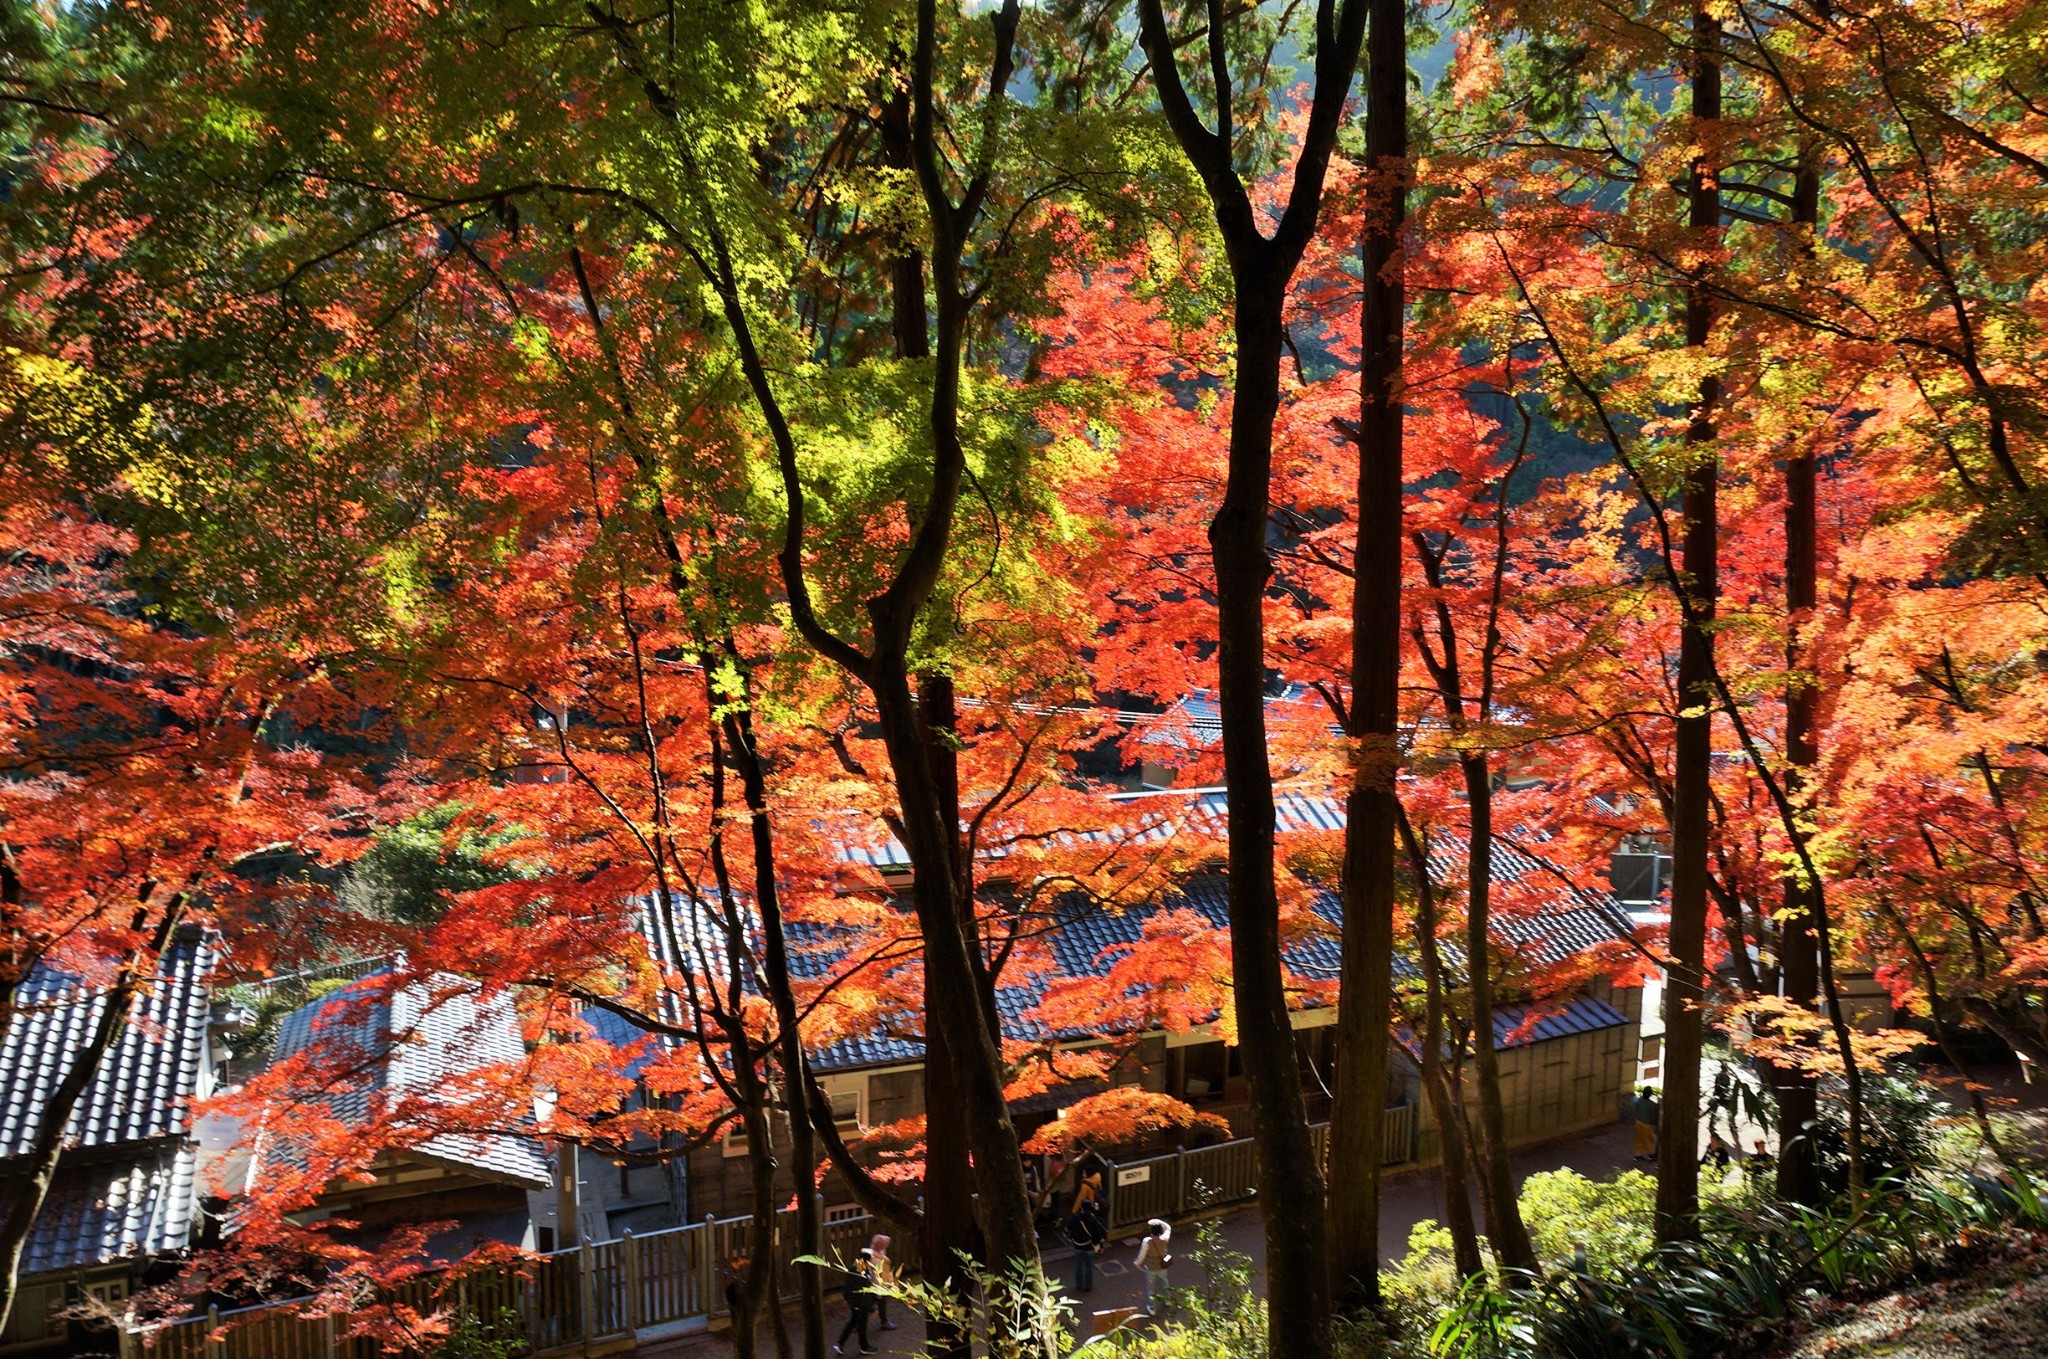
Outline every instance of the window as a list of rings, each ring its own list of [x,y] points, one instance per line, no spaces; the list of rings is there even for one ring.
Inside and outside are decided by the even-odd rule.
[[[866,1126],[863,1116],[866,1090],[866,1077],[827,1077],[822,1082],[825,1096],[832,1109],[834,1123],[843,1138],[850,1140],[862,1134]],[[722,1144],[723,1154],[727,1157],[744,1156],[748,1150],[748,1139],[743,1127],[736,1120],[732,1128],[725,1136]]]
[[[129,1281],[124,1278],[112,1279],[86,1283],[82,1289],[86,1297],[114,1312],[124,1310],[124,1305],[129,1296]]]

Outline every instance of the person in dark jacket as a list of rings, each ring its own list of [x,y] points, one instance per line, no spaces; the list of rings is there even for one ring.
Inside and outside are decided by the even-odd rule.
[[[875,1266],[872,1248],[862,1248],[852,1268],[847,1272],[842,1290],[850,1311],[849,1318],[833,1347],[834,1355],[844,1355],[843,1347],[849,1337],[857,1335],[860,1354],[874,1354],[879,1352],[869,1339],[868,1320],[874,1301],[872,1289]]]
[[[1095,1257],[1107,1240],[1107,1231],[1096,1205],[1091,1202],[1084,1205],[1070,1217],[1065,1227],[1065,1237],[1074,1250],[1074,1282],[1077,1293],[1091,1293],[1095,1284]]]
[[[1638,1162],[1656,1160],[1661,1107],[1651,1086],[1642,1086],[1633,1104],[1634,1127],[1633,1132],[1633,1159]]]

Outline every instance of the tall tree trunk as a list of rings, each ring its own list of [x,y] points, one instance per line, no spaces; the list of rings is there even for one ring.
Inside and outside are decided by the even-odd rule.
[[[1257,292],[1238,292],[1236,404],[1230,442],[1230,474],[1224,500],[1209,529],[1217,580],[1219,627],[1219,702],[1229,818],[1228,867],[1234,1007],[1245,1066],[1267,1248],[1271,1347],[1274,1354],[1325,1356],[1330,1353],[1330,1291],[1323,1175],[1313,1149],[1283,972],[1274,853],[1276,810],[1266,739],[1263,606],[1271,565],[1265,542],[1273,421],[1277,413],[1281,334],[1280,280],[1267,279]]]
[[[741,780],[743,800],[749,814],[754,890],[763,930],[762,980],[777,1022],[777,1061],[782,1070],[796,1195],[797,1255],[819,1255],[823,1248],[822,1216],[816,1194],[810,1191],[810,1179],[819,1159],[807,1094],[811,1076],[800,1033],[800,1015],[792,983],[763,764],[753,736],[750,686],[742,691],[742,703],[724,719],[727,747]],[[797,1266],[803,1352],[807,1359],[820,1359],[825,1352],[824,1279],[817,1266]],[[736,649],[728,643],[726,650],[737,660]]]
[[[1414,873],[1416,906],[1415,937],[1425,991],[1425,1020],[1421,1043],[1420,1062],[1423,1088],[1439,1130],[1439,1166],[1446,1226],[1452,1237],[1454,1266],[1460,1281],[1478,1276],[1484,1269],[1470,1198],[1470,1179],[1466,1154],[1467,1130],[1461,1104],[1452,1089],[1463,1073],[1445,1070],[1445,1054],[1448,1041],[1444,972],[1438,940],[1439,916],[1425,851],[1404,813],[1396,821]]]
[[[1345,1309],[1377,1307],[1383,1122],[1391,1021],[1398,710],[1403,472],[1403,391],[1404,293],[1400,241],[1406,211],[1407,95],[1405,0],[1371,0],[1367,62],[1367,186],[1361,238],[1362,288],[1359,455],[1356,502],[1349,734],[1354,743],[1354,771],[1348,796],[1344,857],[1341,1003],[1337,1027],[1336,1089],[1329,1147],[1330,1271],[1334,1298]]]
[[[1483,754],[1463,756],[1460,761],[1468,799],[1470,826],[1466,948],[1471,998],[1475,1074],[1479,1100],[1479,1178],[1493,1251],[1504,1268],[1534,1271],[1538,1263],[1525,1222],[1521,1216],[1510,1156],[1493,1021],[1494,1006],[1490,940],[1490,893],[1492,878],[1492,791],[1490,762]]]
[[[1668,973],[1664,1001],[1665,1075],[1656,1208],[1656,1236],[1662,1242],[1697,1234],[1699,1117],[1705,1024],[1705,941],[1708,894],[1714,657],[1713,627],[1718,593],[1718,461],[1712,412],[1720,391],[1717,378],[1702,378],[1686,435],[1693,460],[1685,479],[1683,501],[1684,534],[1681,626],[1674,776],[1673,874]],[[1709,133],[1720,118],[1720,22],[1702,9],[1695,16],[1690,111],[1701,134]],[[1707,248],[1718,235],[1720,204],[1715,172],[1703,154],[1692,164],[1688,219],[1698,248]],[[1703,276],[1688,285],[1685,302],[1686,343],[1704,348],[1711,330],[1710,298]]]
[[[954,1081],[954,1104],[963,1119],[991,1268],[1000,1271],[1037,1263],[1035,1232],[1016,1135],[1004,1097],[1003,1060],[983,1004],[973,942],[961,925],[965,909],[949,870],[958,821],[949,829],[928,765],[909,676],[894,657],[877,657],[875,694],[883,739],[896,775],[904,838],[913,866],[911,896],[924,946],[924,991],[927,1031],[944,1030],[944,1053]]]
[[[1804,812],[1802,795],[1818,762],[1817,725],[1819,690],[1816,683],[1801,674],[1798,629],[1811,620],[1817,599],[1817,528],[1815,463],[1811,450],[1801,446],[1787,461],[1785,472],[1786,607],[1787,611],[1786,794]],[[1803,1068],[1771,1067],[1780,1125],[1776,1189],[1781,1200],[1819,1207],[1822,1195],[1811,1127],[1817,1115],[1817,1077]],[[1815,1008],[1820,987],[1815,886],[1797,863],[1783,879],[1778,943],[1781,996],[1808,1010]],[[1817,224],[1820,185],[1817,148],[1804,147],[1794,182],[1792,223],[1812,228]],[[1808,835],[1805,823],[1794,823],[1787,831],[1802,840]]]
[[[1208,529],[1217,584],[1219,713],[1226,788],[1233,1000],[1244,1059],[1266,1247],[1269,1350],[1288,1359],[1327,1359],[1332,1351],[1330,1266],[1322,1168],[1314,1157],[1284,979],[1274,861],[1276,810],[1266,737],[1264,601],[1272,569],[1267,537],[1286,300],[1290,281],[1316,228],[1328,165],[1365,34],[1363,2],[1317,4],[1314,88],[1286,207],[1269,238],[1236,167],[1227,7],[1219,0],[1209,4],[1207,43],[1217,126],[1205,125],[1180,78],[1174,39],[1158,0],[1138,0],[1139,31],[1163,115],[1208,195],[1228,252],[1234,288],[1235,372],[1225,491]]]
[[[966,1293],[962,1255],[981,1261],[986,1253],[974,1215],[973,1176],[967,1132],[951,1071],[948,1033],[926,1004],[926,1165],[921,1260],[926,1280],[936,1285],[951,1281]],[[919,712],[928,765],[957,833],[952,837],[950,863],[963,913],[961,928],[976,945],[976,964],[981,958],[972,907],[972,873],[957,828],[961,825],[957,755],[954,743],[955,701],[951,679],[935,672],[922,679]],[[970,1334],[931,1323],[929,1344],[932,1354],[967,1359],[972,1349]],[[986,983],[980,983],[977,994],[986,994]]]
[[[974,1179],[969,1139],[952,1067],[953,1055],[947,1033],[927,995],[925,1089],[926,1128],[920,1261],[925,1280],[935,1286],[965,1285],[963,1255],[981,1261],[984,1252],[974,1213]],[[947,872],[957,892],[970,892],[957,829],[960,824],[957,763],[938,731],[951,728],[951,684],[942,677],[926,676],[920,708],[920,731],[926,764],[954,833],[948,840]],[[931,350],[922,254],[912,248],[896,256],[892,266],[892,332],[897,356],[902,359],[929,359]],[[910,96],[905,87],[885,105],[881,126],[885,153],[892,164],[907,171],[914,168]],[[928,1338],[933,1353],[946,1359],[969,1359],[970,1335],[933,1323]],[[969,941],[976,940],[971,898],[956,902],[956,915]],[[946,709],[934,719],[934,706]]]

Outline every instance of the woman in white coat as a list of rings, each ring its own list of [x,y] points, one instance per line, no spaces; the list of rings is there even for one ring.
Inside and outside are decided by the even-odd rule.
[[[1149,1316],[1157,1315],[1159,1302],[1168,1286],[1168,1269],[1173,1261],[1169,1249],[1171,1227],[1164,1219],[1149,1220],[1147,1234],[1142,1240],[1135,1264],[1144,1281],[1145,1312]]]

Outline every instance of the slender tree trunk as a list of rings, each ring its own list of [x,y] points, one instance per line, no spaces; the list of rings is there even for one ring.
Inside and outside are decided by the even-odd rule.
[[[915,624],[938,579],[967,464],[959,423],[962,366],[973,299],[964,276],[969,233],[980,214],[987,170],[977,168],[961,203],[953,202],[941,164],[935,67],[939,39],[936,0],[919,0],[911,77],[911,157],[932,230],[933,384],[929,428],[933,449],[932,507],[907,552],[898,580],[867,603],[874,639],[867,677],[898,791],[904,839],[914,870],[911,894],[924,939],[927,1028],[942,1027],[969,1146],[989,1267],[999,1274],[1039,1265],[1033,1219],[1015,1132],[1003,1094],[1005,1066],[986,988],[966,876],[960,869],[958,805],[936,778],[913,696],[909,654]],[[1007,96],[1020,4],[1007,0],[992,18],[994,43],[988,98],[991,115]]]
[[[1676,584],[1686,601],[1681,626],[1674,775],[1673,884],[1664,1011],[1666,1067],[1659,1152],[1655,1234],[1661,1242],[1687,1238],[1697,1234],[1700,1086],[1705,1034],[1705,959],[1714,693],[1713,625],[1718,594],[1718,461],[1712,412],[1720,391],[1717,378],[1702,378],[1687,433],[1693,462],[1685,478],[1683,579]],[[1720,118],[1720,23],[1702,9],[1692,22],[1695,46],[1691,83],[1692,116],[1703,133],[1712,130]],[[1715,172],[1703,155],[1692,167],[1688,223],[1702,249],[1718,236],[1720,205]],[[1686,342],[1695,348],[1707,345],[1711,326],[1710,298],[1702,278],[1687,288],[1685,303]]]
[[[752,1215],[751,1255],[742,1279],[743,1311],[753,1324],[734,1327],[733,1344],[736,1359],[752,1359],[758,1352],[759,1319],[772,1318],[771,1333],[777,1337],[777,1353],[786,1358],[789,1352],[788,1334],[782,1317],[775,1233],[778,1217],[777,1170],[772,1127],[762,1082],[757,1073],[751,1080],[736,1080],[745,1098],[741,1106],[741,1124],[748,1139],[749,1195]],[[734,1066],[751,1065],[736,1044]],[[800,1181],[796,1190],[799,1200],[812,1196]]]
[[[1510,1156],[1493,1021],[1494,1006],[1490,940],[1490,893],[1492,878],[1492,793],[1490,761],[1483,755],[1468,755],[1461,759],[1469,807],[1470,829],[1466,946],[1471,996],[1475,1075],[1478,1092],[1481,1165],[1478,1170],[1489,1235],[1497,1259],[1508,1269],[1535,1270],[1538,1262],[1520,1210]]]
[[[1240,282],[1237,299],[1237,378],[1226,493],[1209,532],[1216,569],[1219,625],[1219,705],[1229,822],[1228,865],[1234,1005],[1245,1065],[1267,1247],[1271,1352],[1314,1359],[1330,1354],[1331,1293],[1323,1174],[1315,1156],[1301,1085],[1283,970],[1274,856],[1276,815],[1265,725],[1264,594],[1272,568],[1266,545],[1273,420],[1277,416],[1284,279],[1255,277]]]
[[[822,1217],[816,1194],[810,1191],[810,1178],[819,1157],[808,1106],[809,1069],[801,1038],[799,1010],[794,996],[778,883],[772,825],[767,808],[766,779],[751,722],[749,693],[744,693],[742,705],[725,719],[727,745],[741,779],[743,799],[749,813],[754,890],[763,930],[763,983],[777,1022],[777,1059],[782,1071],[796,1193],[797,1255],[818,1255],[823,1249]],[[803,1353],[807,1359],[820,1359],[826,1350],[823,1278],[816,1266],[797,1266]]]
[[[1945,1004],[1936,967],[1913,935],[1907,921],[1893,904],[1879,896],[1879,908],[1900,938],[1928,995],[1928,1010],[1937,1045],[1945,1058],[1962,1079],[1980,1135],[2000,1163],[2010,1168],[2014,1163],[1991,1121],[1987,1104],[1970,1068],[1954,1048],[1949,1027],[1944,1014]]]
[[[1205,125],[1180,78],[1175,43],[1158,0],[1139,0],[1138,27],[1163,115],[1208,195],[1229,255],[1234,289],[1235,376],[1224,495],[1208,529],[1216,580],[1219,710],[1226,789],[1233,1000],[1245,1066],[1266,1246],[1269,1350],[1288,1359],[1327,1359],[1332,1351],[1330,1262],[1322,1169],[1314,1156],[1284,980],[1274,862],[1276,815],[1265,720],[1265,595],[1272,570],[1267,538],[1286,296],[1292,276],[1316,228],[1330,156],[1366,30],[1364,4],[1321,0],[1316,9],[1314,92],[1300,141],[1287,205],[1269,238],[1237,170],[1226,5],[1210,0],[1206,22],[1216,126]]]
[[[1815,462],[1811,450],[1801,447],[1787,461],[1785,473],[1786,600],[1787,613],[1786,794],[1800,809],[1818,759],[1817,730],[1819,691],[1817,684],[1800,673],[1798,629],[1812,618],[1817,599],[1817,530]],[[1770,1068],[1780,1120],[1777,1195],[1786,1201],[1818,1207],[1822,1197],[1811,1127],[1817,1115],[1817,1076],[1797,1067]],[[1815,886],[1796,863],[1783,880],[1779,944],[1781,995],[1806,1010],[1815,1008],[1820,987]],[[1803,148],[1794,186],[1792,221],[1810,228],[1817,223],[1820,186],[1816,151]],[[1808,828],[1797,822],[1787,832],[1804,841]]]
[[[975,1222],[972,1160],[947,1031],[927,994],[925,1086],[926,1131],[920,1261],[925,1280],[935,1286],[965,1285],[963,1255],[981,1261],[985,1249]],[[897,256],[892,267],[892,332],[898,358],[923,360],[931,355],[923,257],[914,248]],[[948,842],[947,871],[957,893],[966,879],[957,829],[959,825],[957,763],[934,735],[932,718],[933,680],[927,676],[919,718],[924,760],[953,833]],[[907,171],[914,168],[910,97],[906,87],[886,105],[881,124],[885,152],[892,163]],[[970,1336],[933,1324],[928,1335],[933,1353],[946,1359],[969,1359]],[[971,900],[956,901],[956,917],[968,941],[975,938]],[[944,685],[943,700],[948,711],[939,724],[950,728],[950,683]]]
[[[1334,1298],[1346,1309],[1377,1307],[1383,1119],[1391,1022],[1398,713],[1402,553],[1404,292],[1400,246],[1406,206],[1407,100],[1405,0],[1373,0],[1369,15],[1366,137],[1369,175],[1361,243],[1362,285],[1359,458],[1356,494],[1350,735],[1355,745],[1353,778],[1348,797],[1343,876],[1342,997],[1337,1029],[1336,1089],[1329,1147],[1330,1274]]]
[[[1446,1073],[1444,1057],[1448,1040],[1444,974],[1437,934],[1439,923],[1434,887],[1429,876],[1427,855],[1404,814],[1396,819],[1416,880],[1416,946],[1425,988],[1425,1019],[1420,1058],[1423,1087],[1439,1129],[1439,1163],[1446,1226],[1452,1237],[1454,1266],[1460,1281],[1478,1276],[1484,1269],[1470,1198],[1470,1179],[1466,1153],[1467,1130],[1461,1105],[1452,1088],[1462,1073]]]
[[[874,691],[883,739],[896,775],[905,842],[915,869],[910,891],[924,944],[927,1033],[943,1029],[945,1054],[955,1085],[955,1104],[961,1114],[972,1156],[980,1219],[989,1250],[989,1265],[999,1271],[1037,1263],[1035,1232],[1015,1132],[1004,1097],[1003,1060],[983,1005],[973,942],[962,927],[963,903],[949,871],[958,820],[950,829],[929,771],[908,675],[895,657],[877,657]]]

